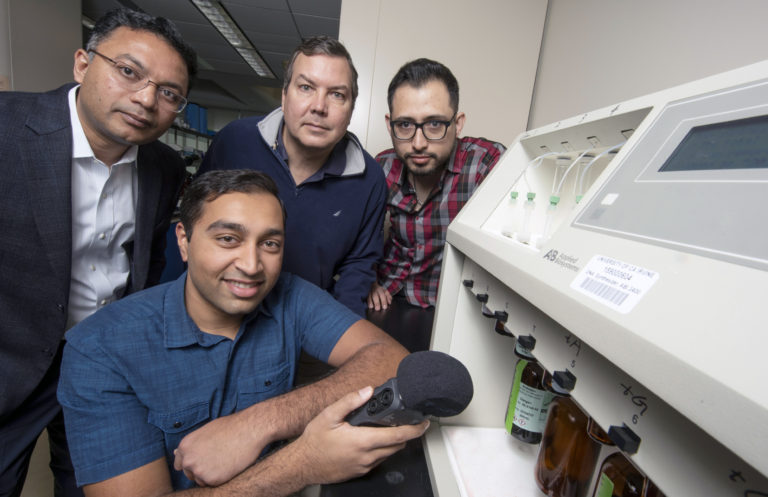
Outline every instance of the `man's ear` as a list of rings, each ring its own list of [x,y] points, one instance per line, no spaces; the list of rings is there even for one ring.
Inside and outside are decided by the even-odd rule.
[[[182,223],[178,222],[175,229],[175,232],[180,253],[183,262],[188,262],[188,240],[186,231]]]
[[[88,53],[83,49],[78,49],[74,54],[74,61],[73,72],[74,80],[78,83],[82,83],[88,68],[90,64],[91,59]]]
[[[456,127],[456,132],[457,136],[459,136],[464,125],[465,121],[465,114],[462,112],[458,112],[455,119]]]
[[[390,115],[391,114],[387,113],[385,115],[385,122],[386,128],[392,138],[394,139],[394,137],[392,135],[392,130],[390,124]]]

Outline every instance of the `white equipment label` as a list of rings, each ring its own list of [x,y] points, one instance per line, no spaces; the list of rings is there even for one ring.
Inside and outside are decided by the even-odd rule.
[[[595,255],[571,283],[571,288],[623,314],[629,313],[659,278],[659,273],[606,256]]]

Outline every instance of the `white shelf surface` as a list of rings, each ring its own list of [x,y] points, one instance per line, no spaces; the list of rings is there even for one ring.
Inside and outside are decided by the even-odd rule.
[[[534,471],[539,445],[526,444],[516,440],[502,429],[492,428],[453,426],[444,426],[441,430],[451,463],[462,497],[496,496],[501,497],[531,497],[543,495],[535,483]]]

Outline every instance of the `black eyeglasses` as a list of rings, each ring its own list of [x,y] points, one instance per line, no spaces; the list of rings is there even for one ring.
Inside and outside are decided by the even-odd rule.
[[[149,77],[140,70],[125,62],[114,60],[94,50],[90,50],[89,52],[96,54],[111,64],[113,68],[113,79],[124,89],[137,92],[142,90],[152,83],[157,89],[156,93],[158,103],[162,108],[179,114],[184,109],[187,104],[187,99],[171,88],[157,84],[149,79]]]
[[[389,121],[394,137],[399,140],[410,140],[414,138],[418,129],[421,129],[424,136],[427,140],[435,141],[443,139],[447,135],[447,130],[457,115],[456,111],[453,116],[448,120],[429,120],[422,123],[418,123],[406,120],[399,120]]]

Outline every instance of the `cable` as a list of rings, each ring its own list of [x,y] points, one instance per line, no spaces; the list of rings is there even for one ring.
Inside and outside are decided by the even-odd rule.
[[[624,141],[607,149],[598,155],[587,164],[581,172],[578,182],[578,194],[576,195],[577,203],[583,195],[583,181],[586,174],[590,167],[598,160],[607,154],[622,147],[627,141]]]
[[[551,195],[559,197],[563,185],[569,173],[573,168],[581,159],[584,156],[590,151],[594,148],[592,146],[581,153],[570,165],[561,178],[560,182],[556,190]]]
[[[526,188],[530,191],[530,185],[527,179],[527,172],[529,168],[534,169],[538,167],[542,163],[543,159],[549,156],[556,155],[562,155],[557,152],[548,152],[536,157],[528,162],[528,164],[524,170],[523,175],[523,180],[525,183]]]

